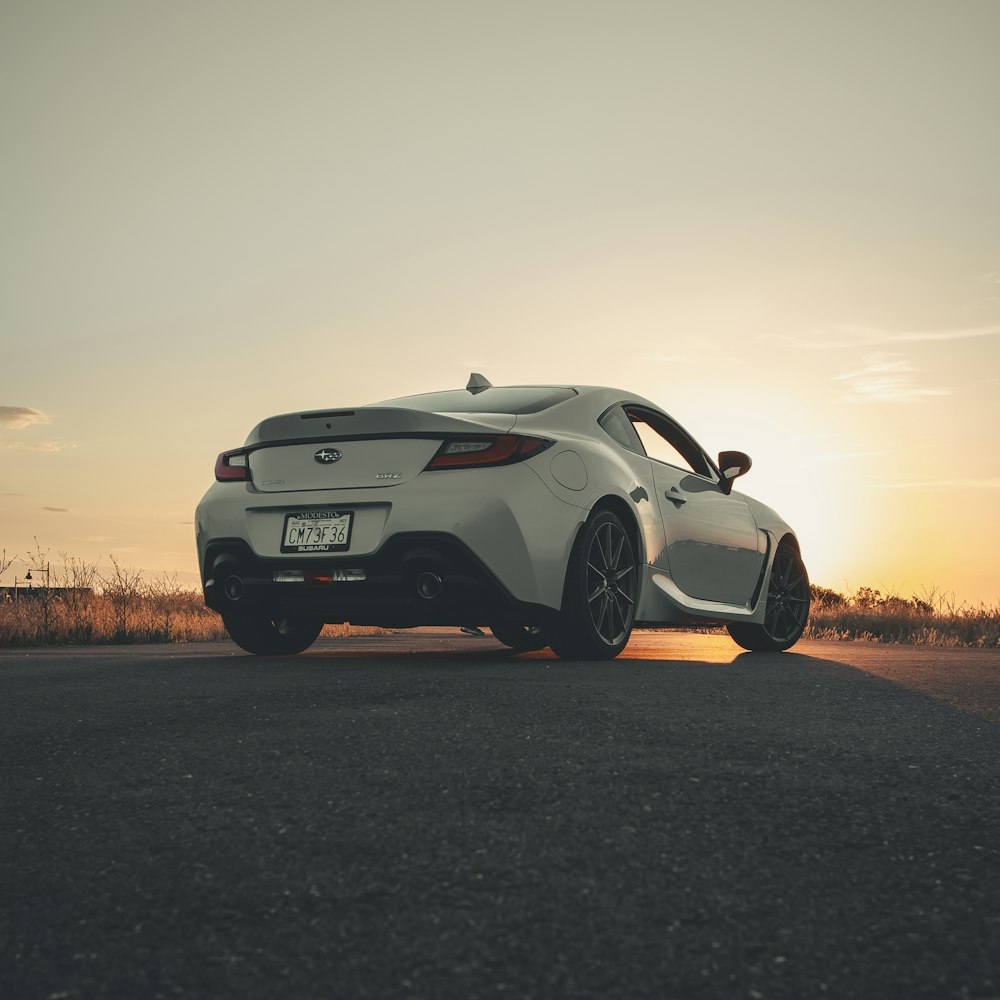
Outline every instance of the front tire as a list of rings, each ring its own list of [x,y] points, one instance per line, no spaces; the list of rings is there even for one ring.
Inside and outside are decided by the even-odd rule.
[[[551,639],[551,648],[560,658],[593,660],[614,658],[624,649],[629,640],[635,616],[639,579],[637,560],[629,534],[619,517],[609,510],[601,510],[590,518],[577,540],[568,567],[560,622]]]
[[[737,644],[750,651],[775,652],[787,650],[798,641],[806,627],[810,605],[810,590],[807,572],[799,554],[790,544],[778,548],[770,573],[765,616],[763,624],[732,623],[727,626],[730,635]]]
[[[222,616],[225,627],[233,641],[247,652],[260,656],[293,655],[303,652],[315,641],[323,627],[323,622],[286,615],[281,612],[271,613],[265,610],[251,611],[242,609],[225,612]]]

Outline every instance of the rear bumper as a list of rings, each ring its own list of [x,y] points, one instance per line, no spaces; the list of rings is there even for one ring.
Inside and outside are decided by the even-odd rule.
[[[509,615],[535,621],[560,609],[567,562],[586,511],[553,495],[526,463],[507,467],[433,472],[396,487],[358,490],[303,491],[263,495],[244,483],[214,484],[196,511],[196,529],[206,604],[221,611],[233,604],[224,591],[225,576],[216,567],[221,562],[243,581],[242,601],[291,607],[333,622],[391,625],[450,624],[488,624]],[[350,553],[281,554],[279,545],[286,512],[313,506],[330,506],[355,512]],[[435,573],[441,580],[440,593],[428,598],[417,591],[417,578],[421,572]],[[275,581],[275,572],[288,576],[298,570],[315,577],[334,577],[333,581],[291,583]],[[364,579],[342,580],[344,570]]]
[[[208,570],[204,584],[205,604],[222,614],[236,609],[276,609],[329,622],[392,627],[481,624],[500,622],[546,624],[555,609],[535,603],[519,601],[463,542],[445,533],[407,533],[391,537],[375,555],[319,559],[260,557],[241,539],[218,539],[209,544],[206,555]]]

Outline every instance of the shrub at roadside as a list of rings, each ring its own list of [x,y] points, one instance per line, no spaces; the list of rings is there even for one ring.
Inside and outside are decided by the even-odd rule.
[[[806,638],[845,640],[860,640],[914,644],[996,648],[1000,643],[1000,607],[958,605],[947,596],[932,592],[924,598],[914,597],[906,599],[893,594],[883,594],[877,589],[862,587],[849,596],[813,584],[810,619],[805,634]]]

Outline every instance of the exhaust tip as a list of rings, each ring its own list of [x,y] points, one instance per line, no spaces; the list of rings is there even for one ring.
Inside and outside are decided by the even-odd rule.
[[[419,596],[424,599],[429,600],[434,600],[439,596],[443,588],[443,583],[440,576],[436,573],[431,571],[424,571],[419,574],[416,580],[416,589]]]
[[[236,602],[242,599],[245,593],[245,585],[243,579],[236,574],[232,574],[224,580],[223,589],[226,596],[231,602]]]

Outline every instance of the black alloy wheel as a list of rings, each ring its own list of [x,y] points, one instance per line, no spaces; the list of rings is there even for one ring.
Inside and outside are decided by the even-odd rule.
[[[610,659],[616,657],[628,642],[635,618],[639,580],[637,560],[629,534],[619,517],[609,510],[602,510],[591,517],[580,534],[568,567],[561,620],[557,631],[551,638],[551,646],[559,657],[572,659]]]
[[[227,631],[234,642],[249,653],[265,656],[298,654],[313,644],[323,627],[323,621],[293,617],[282,612],[272,613],[265,610],[240,609],[225,612],[222,616]]]
[[[810,590],[807,572],[799,554],[792,545],[783,545],[776,553],[769,578],[764,624],[730,623],[727,627],[731,636],[740,646],[751,651],[784,651],[796,643],[805,629],[808,619],[810,604]]]

